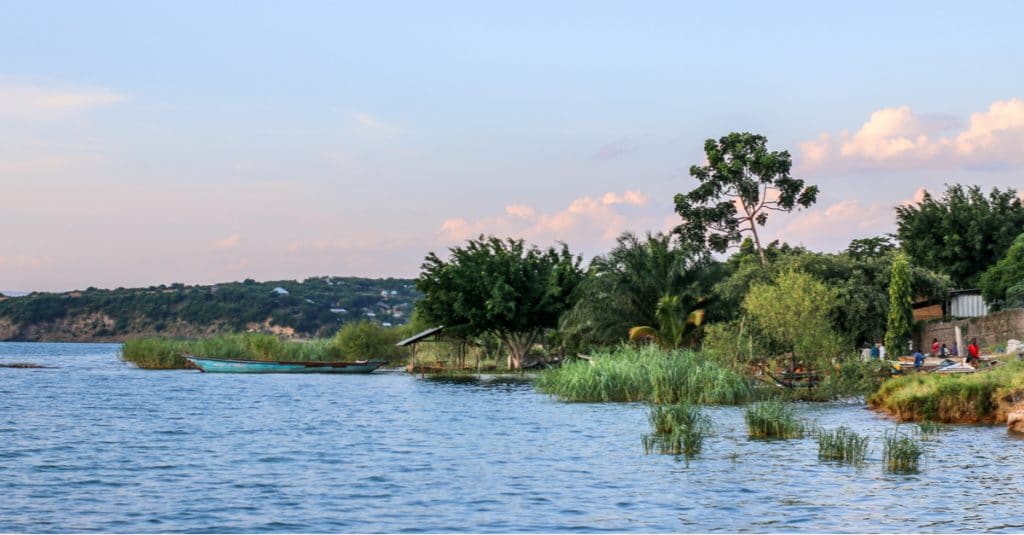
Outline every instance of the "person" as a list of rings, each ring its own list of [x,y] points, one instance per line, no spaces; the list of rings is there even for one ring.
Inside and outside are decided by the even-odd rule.
[[[931,352],[932,356],[939,356],[940,345],[937,339],[938,338],[933,338],[933,341],[931,345]]]
[[[970,343],[968,347],[968,352],[967,363],[972,365],[977,366],[980,361],[980,349],[977,343],[976,338],[972,338]]]
[[[880,343],[879,346],[879,357],[881,360],[885,360],[887,356],[887,352],[885,347],[884,344]]]
[[[879,351],[880,343],[876,342],[870,351],[870,360],[879,360],[880,356],[880,349]]]
[[[914,352],[914,365],[915,371],[919,371],[922,366],[926,357],[924,355],[919,349]]]
[[[872,350],[868,343],[865,341],[862,349],[861,356],[861,360],[866,362],[872,360]]]
[[[947,358],[949,355],[949,350],[947,346],[943,343],[940,348],[939,352],[939,356],[942,358]]]

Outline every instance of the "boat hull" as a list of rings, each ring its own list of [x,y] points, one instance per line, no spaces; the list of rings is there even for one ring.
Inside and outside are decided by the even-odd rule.
[[[217,373],[323,373],[346,374],[364,374],[369,373],[384,365],[387,361],[326,362],[254,361],[185,356],[186,360],[202,372]]]

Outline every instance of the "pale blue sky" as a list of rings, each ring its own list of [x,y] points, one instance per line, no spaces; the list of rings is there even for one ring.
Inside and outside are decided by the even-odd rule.
[[[1024,6],[1016,2],[760,2],[25,2],[0,2],[0,263],[0,289],[52,289],[322,275],[414,276],[425,252],[442,249],[476,232],[521,235],[544,246],[560,238],[588,256],[604,251],[617,231],[665,229],[672,224],[671,195],[692,186],[685,169],[701,160],[703,139],[745,129],[767,135],[771,146],[793,152],[799,176],[819,185],[824,193],[814,210],[772,223],[772,234],[822,250],[838,250],[852,238],[892,230],[891,206],[912,198],[918,189],[955,181],[1024,189]]]

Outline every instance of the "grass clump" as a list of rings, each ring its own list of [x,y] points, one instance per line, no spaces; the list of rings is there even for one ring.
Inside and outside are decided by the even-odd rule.
[[[317,361],[340,360],[342,356],[331,340],[321,339],[309,341],[286,341],[272,335],[253,333],[219,335],[211,338],[188,340],[176,340],[160,338],[144,338],[127,341],[122,345],[119,356],[121,360],[144,369],[184,369],[186,365],[183,354],[193,354],[199,356],[245,360],[270,361]]]
[[[803,437],[807,430],[803,422],[798,419],[790,406],[777,400],[769,400],[748,406],[744,413],[749,436],[753,438],[779,438],[783,439]]]
[[[670,405],[652,405],[649,417],[653,432],[643,437],[643,442],[645,453],[649,454],[656,451],[663,454],[684,455],[688,457],[699,454],[702,449],[704,440],[710,428],[710,420],[698,406],[684,402]]]
[[[920,457],[925,453],[920,442],[896,428],[885,432],[883,439],[883,460],[887,471],[910,473],[919,471]]]
[[[1024,362],[1012,361],[989,371],[967,374],[916,374],[895,378],[885,382],[867,401],[875,408],[883,409],[903,421],[917,421],[928,420],[946,423],[997,423],[1005,417],[1006,400],[1018,399],[1024,395]]]
[[[868,438],[858,434],[846,426],[841,426],[833,430],[821,430],[818,436],[819,446],[819,459],[830,460],[859,465],[865,461],[868,448]]]
[[[595,354],[592,361],[572,361],[560,367],[542,372],[534,383],[538,389],[568,401],[593,402],[620,401],[644,401],[661,404],[674,404],[685,402],[700,404],[740,404],[754,399],[756,393],[749,380],[731,369],[691,351],[665,350],[653,345],[640,348],[623,346]]]
[[[936,436],[942,429],[942,423],[927,420],[917,423],[917,433],[922,439],[926,439]]]

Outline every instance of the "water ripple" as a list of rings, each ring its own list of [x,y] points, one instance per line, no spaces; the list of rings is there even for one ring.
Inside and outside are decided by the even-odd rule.
[[[701,457],[688,462],[672,456],[643,455],[639,437],[648,431],[646,408],[640,404],[566,404],[538,394],[524,381],[425,381],[396,372],[357,376],[255,376],[143,371],[126,367],[116,360],[117,345],[0,343],[0,362],[32,361],[61,368],[48,370],[0,369],[0,532],[601,532],[723,531],[728,532],[900,532],[1019,531],[1024,528],[1023,442],[997,427],[963,426],[927,441],[925,471],[916,475],[889,475],[879,468],[881,436],[893,423],[850,402],[798,407],[804,416],[828,427],[845,423],[871,436],[870,464],[859,468],[818,461],[815,440],[751,441],[746,438],[741,410],[723,406],[708,409],[716,425]]]

